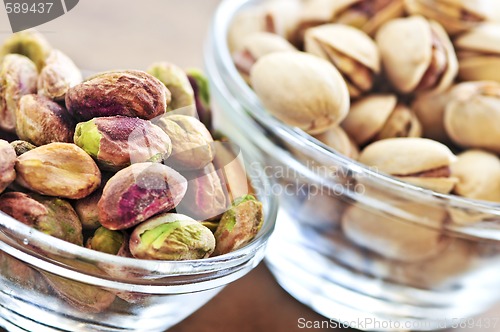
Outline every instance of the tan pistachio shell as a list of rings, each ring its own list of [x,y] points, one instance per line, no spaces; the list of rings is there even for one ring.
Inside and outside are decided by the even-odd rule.
[[[338,124],[344,119],[348,112],[350,102],[346,84],[342,77],[335,67],[328,62],[315,56],[300,52],[281,52],[267,55],[262,58],[252,67],[251,76],[252,85],[256,93],[267,110],[279,119],[291,126],[295,126],[306,131],[311,134],[319,134]]]
[[[424,136],[444,143],[449,141],[449,140],[444,127],[444,114],[445,108],[451,97],[450,89],[442,92],[430,92],[418,94],[414,100],[411,107],[419,120],[422,126]]]
[[[497,68],[500,68],[500,56],[479,56],[477,57],[467,58],[460,60],[460,65],[459,76],[462,81],[467,81],[490,80],[500,82],[500,70]]]
[[[395,216],[371,210],[358,204],[352,206],[347,209],[342,218],[342,229],[345,235],[353,242],[361,246],[390,259],[405,262],[416,262],[425,260],[434,257],[447,247],[449,243],[449,239],[441,234],[439,230],[435,230],[424,226],[414,224],[408,220],[401,219]],[[431,220],[437,225],[443,224],[446,215],[442,209],[427,209],[426,214],[427,218]],[[409,203],[399,203],[398,208],[403,209],[409,213],[417,216],[421,214],[421,206]]]
[[[457,159],[448,147],[436,141],[423,138],[390,138],[373,143],[369,145],[361,152],[359,161],[369,166],[376,167],[379,171],[394,175],[405,176],[449,166]]]
[[[436,20],[443,26],[450,35],[454,35],[472,28],[478,24],[488,19],[489,12],[494,11],[493,2],[495,1],[486,0],[405,0],[405,6],[407,11],[413,15],[422,15],[430,19]]]
[[[500,130],[498,130],[498,124],[500,120],[500,84],[496,82],[488,82],[471,82],[459,84],[453,89],[455,96],[447,105],[445,110],[444,123],[446,131],[453,142],[463,147],[478,148],[484,149],[498,153],[500,152]]]
[[[323,133],[315,136],[315,138],[333,149],[341,154],[353,159],[357,159],[359,155],[359,150],[356,144],[342,128],[337,126],[338,127],[334,127]]]
[[[500,23],[495,23],[489,22],[477,26],[465,33],[457,37],[454,42],[457,52],[468,50],[468,51],[481,52],[492,54],[500,55]]]
[[[458,71],[458,62],[451,43],[446,33],[438,23],[429,21],[420,16],[411,16],[413,17],[393,19],[380,28],[377,34],[376,39],[380,52],[385,71],[389,79],[396,89],[403,93],[409,93],[414,91],[418,86],[431,64],[432,58],[432,46],[433,32],[444,47],[447,65],[445,70],[436,86],[430,90],[440,91],[444,90],[451,85]],[[422,45],[428,45],[426,48]]]
[[[486,151],[476,150],[470,150],[458,155],[457,161],[451,165],[452,174],[460,180],[454,190],[455,194],[468,198],[491,201],[496,202],[500,202],[500,159],[495,155]]]
[[[68,90],[78,84],[82,82],[83,78],[80,70],[70,58],[62,52],[58,50],[52,50],[46,60],[46,64],[40,73],[37,84],[38,88],[38,94],[43,95],[51,99],[59,101],[63,101]]]
[[[357,97],[361,94],[371,89],[373,84],[373,75],[380,73],[380,60],[377,47],[371,38],[360,30],[346,25],[336,24],[328,24],[308,29],[305,34],[305,50],[309,53],[313,54],[332,62],[345,78],[350,91],[351,98]]]
[[[363,145],[375,136],[380,131],[395,108],[397,103],[397,97],[394,95],[371,95],[365,97],[354,103],[353,103],[349,113],[346,118],[342,123],[342,126],[349,136],[359,145]]]

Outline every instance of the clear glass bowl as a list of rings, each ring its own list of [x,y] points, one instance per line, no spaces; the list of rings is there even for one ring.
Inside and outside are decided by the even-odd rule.
[[[202,260],[182,261],[152,261],[113,256],[74,245],[37,231],[0,212],[0,326],[10,331],[142,331],[163,331],[182,320],[210,300],[226,285],[238,279],[253,269],[263,258],[268,239],[274,228],[277,211],[277,201],[273,196],[258,195],[264,206],[265,222],[258,236],[243,248],[227,254]],[[257,193],[269,192],[270,184],[257,164],[258,156],[249,148],[244,151],[246,161],[253,161],[246,164],[246,170]]]
[[[285,125],[266,112],[257,97],[240,76],[232,62],[226,41],[227,32],[233,18],[238,12],[263,1],[243,0],[224,0],[216,13],[206,49],[205,61],[221,116],[221,122],[225,121],[240,136],[253,142],[266,157],[266,174],[274,178],[271,193],[279,195],[281,205],[276,231],[269,245],[266,261],[281,286],[297,299],[324,316],[363,330],[430,330],[457,326],[469,318],[485,311],[500,299],[500,268],[500,205],[441,194],[410,185],[376,172],[336,152],[302,131]]]

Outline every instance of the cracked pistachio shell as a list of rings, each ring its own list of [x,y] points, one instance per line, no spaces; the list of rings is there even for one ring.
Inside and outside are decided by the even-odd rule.
[[[459,60],[459,78],[464,81],[475,81],[490,80],[500,82],[500,76],[499,72],[500,64],[500,23],[485,23],[474,28],[458,37],[455,41],[455,46]]]
[[[100,313],[109,308],[116,298],[115,294],[101,288],[84,283],[72,280],[43,271],[42,274],[50,286],[59,297],[65,302],[69,304],[73,307],[84,312],[93,313]],[[102,273],[97,267],[93,273]]]
[[[36,146],[28,142],[21,140],[17,140],[10,143],[10,144],[14,149],[17,156],[19,156],[23,154],[36,148]]]
[[[401,93],[411,93],[415,91],[443,91],[451,85],[458,71],[458,62],[452,44],[443,28],[437,22],[429,21],[419,15],[406,18],[400,18],[389,21],[380,28],[376,36],[376,41],[379,48],[385,72],[394,87]]]
[[[186,260],[207,258],[214,251],[215,245],[215,238],[211,231],[200,223],[182,214],[166,213],[155,217],[141,224],[134,229],[130,239],[130,250],[133,256],[140,259],[161,260]]]
[[[172,143],[172,153],[166,161],[166,163],[177,169],[188,170],[192,170],[201,169],[213,161],[215,152],[213,145],[213,139],[210,133],[203,123],[193,117],[185,115],[176,114],[166,116],[156,119],[154,123],[163,130],[170,139]]]
[[[468,30],[487,20],[490,12],[495,11],[493,3],[496,1],[488,0],[455,0],[451,1],[447,0],[405,0],[405,6],[407,11],[412,15],[421,15],[433,20],[438,21],[451,36]]]
[[[453,142],[463,147],[484,149],[498,153],[500,152],[500,132],[498,129],[498,124],[500,120],[500,84],[496,82],[484,82],[468,82],[459,84],[452,90],[455,96],[446,106],[444,118],[444,123],[446,131]]]
[[[353,104],[349,113],[345,120],[343,121],[342,126],[358,145],[362,146],[371,142],[382,139],[396,137],[417,137],[421,135],[421,127],[419,122],[415,115],[405,106],[397,103],[397,97],[394,95],[381,95],[375,94],[362,98]]]
[[[99,187],[101,179],[101,174],[97,166],[90,156],[76,145],[67,143],[51,143],[36,148],[23,154],[17,158],[16,167],[17,176],[16,182],[23,187],[43,195],[60,197],[72,199],[79,199],[88,196]]]
[[[53,50],[46,60],[46,64],[41,71],[39,76],[37,85],[38,87],[38,94],[43,95],[51,99],[58,101],[64,101],[67,91],[72,87],[82,82],[83,78],[79,69],[70,58],[59,50]]]
[[[453,188],[458,179],[450,177],[449,170],[450,164],[456,160],[456,156],[451,151],[448,147],[436,141],[422,138],[391,138],[378,141],[369,145],[362,151],[358,160],[368,166],[373,167],[379,171],[394,176],[400,180],[443,193],[449,193]]]
[[[36,67],[34,63],[26,57],[18,54],[9,54],[4,57],[0,64],[0,130],[4,130],[10,132],[15,132],[16,122],[15,116],[19,101],[22,96],[29,94],[36,93],[37,90],[36,83],[38,75]]]
[[[22,97],[16,110],[16,132],[19,138],[39,146],[55,142],[64,142],[68,143],[73,142],[73,138],[76,122],[61,105],[44,96],[30,94]]]
[[[27,30],[21,32],[15,33],[5,40],[0,49],[0,58],[12,53],[24,55],[34,62],[39,71],[45,66],[45,62],[51,51],[51,47],[43,35],[34,30]]]
[[[220,255],[228,253],[238,249],[242,247],[253,239],[257,235],[263,224],[263,212],[262,203],[257,200],[251,195],[246,195],[235,200],[230,209],[223,214],[216,231],[214,235],[217,243],[215,248],[214,255]]]
[[[0,196],[0,210],[17,220],[35,229],[44,233],[77,245],[82,246],[83,244],[82,226],[76,213],[70,203],[62,199],[43,196],[32,194],[26,194],[18,192],[9,192]]]
[[[125,239],[125,235],[120,231],[115,231],[109,230],[103,227],[99,227],[94,233],[91,238],[88,239],[86,244],[87,248],[109,254],[113,255],[117,255],[120,251],[124,245]]]
[[[207,220],[211,220],[218,217],[228,209],[227,195],[228,193],[223,181],[219,175],[223,176],[225,173],[215,169],[214,165],[210,163],[203,169],[190,173],[188,177],[189,179],[187,191],[183,199],[176,208],[177,212],[184,214],[198,221]]]
[[[121,115],[131,117],[137,117],[148,120],[164,114],[171,99],[170,92],[163,83],[153,76],[145,72],[136,70],[128,70],[124,71],[115,71],[100,73],[69,89],[65,98],[67,110],[79,121],[87,121],[97,117],[101,117]]]
[[[16,158],[17,157],[15,149],[6,141],[0,139],[0,194],[15,180],[16,176],[15,168]]]
[[[370,35],[374,35],[380,26],[386,22],[392,19],[404,16],[404,4],[403,0],[373,0],[369,1],[361,0],[335,0],[336,7],[334,13],[333,22],[352,26],[361,30]]]
[[[346,84],[342,77],[335,67],[327,61],[310,54],[299,52],[281,52],[267,55],[263,57],[252,67],[251,76],[252,86],[266,109],[273,115],[287,124],[302,129],[311,134],[319,134],[339,124],[348,113],[350,101]]]
[[[412,223],[412,221],[399,218],[399,217],[372,210],[360,205],[353,205],[347,209],[342,218],[342,229],[345,235],[354,243],[390,259],[405,262],[416,262],[426,260],[432,257],[435,257],[446,248],[449,243],[449,239],[436,230],[425,226]],[[438,227],[444,222],[446,215],[445,210],[428,208],[426,211],[426,217]],[[410,203],[399,203],[398,208],[411,214],[418,217],[422,212],[422,206]]]
[[[342,74],[347,84],[351,98],[355,98],[372,89],[374,76],[380,72],[380,61],[378,48],[372,39],[363,32],[357,29],[346,25],[338,24],[328,24],[308,29],[305,35],[305,50],[309,53],[316,55],[332,63]]]
[[[252,66],[262,57],[268,54],[279,52],[290,52],[297,51],[295,47],[282,37],[273,33],[265,32],[257,32],[250,35],[244,39],[241,49],[236,52],[232,55],[235,65],[245,80],[249,83],[249,76]]]
[[[159,62],[151,65],[147,71],[147,72],[160,80],[167,88],[171,93],[171,101],[167,108],[168,111],[186,107],[194,107],[195,103],[194,91],[184,70],[173,64],[166,62]]]
[[[99,219],[102,225],[111,230],[116,230],[127,229],[140,223],[159,213],[171,210],[176,207],[185,195],[187,188],[187,180],[172,168],[158,163],[151,163],[147,162],[134,164],[116,173],[105,185],[102,196],[98,203]]]
[[[326,145],[332,148],[339,153],[353,159],[357,159],[359,155],[359,150],[357,145],[341,127],[334,127],[321,134],[315,136],[316,140],[317,139]]]
[[[133,163],[138,163],[153,160],[162,160],[170,155],[172,151],[172,143],[170,137],[159,127],[147,120],[122,116],[114,116],[96,118],[86,122],[79,123],[76,127],[74,138],[74,143],[85,151],[96,160],[103,169],[114,171],[122,169]]]
[[[102,195],[102,190],[97,190],[90,195],[84,198],[78,200],[74,202],[74,208],[82,224],[83,230],[94,230],[100,227],[98,208],[98,203]]]
[[[486,151],[476,150],[469,150],[458,155],[456,161],[451,166],[452,175],[460,179],[455,187],[454,192],[459,195],[468,198],[497,202],[500,202],[500,159],[495,155]]]

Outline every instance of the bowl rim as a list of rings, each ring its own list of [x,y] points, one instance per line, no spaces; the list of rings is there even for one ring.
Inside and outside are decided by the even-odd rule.
[[[342,155],[297,127],[288,126],[267,112],[255,93],[240,75],[232,60],[227,41],[227,36],[232,19],[242,10],[266,1],[264,0],[223,0],[215,13],[211,28],[210,39],[207,45],[206,60],[208,64],[209,76],[212,80],[214,88],[226,90],[241,106],[234,112],[247,113],[246,118],[250,118],[262,127],[297,147],[302,153],[318,155],[322,160],[328,160],[347,169],[353,173],[369,180],[380,188],[396,192],[403,193],[407,196],[429,203],[449,206],[466,211],[480,211],[500,218],[500,203],[491,202],[466,198],[451,194],[444,194],[410,184],[376,171],[357,161]],[[487,227],[483,229],[475,224],[469,225],[450,225],[447,230],[469,236],[495,240],[500,240],[500,234],[489,234],[493,230]],[[266,135],[252,135],[258,146],[271,148],[272,144]],[[323,185],[328,179],[317,177]],[[210,74],[210,66],[216,67]],[[275,154],[277,149],[273,145]],[[498,226],[495,230],[499,230]]]

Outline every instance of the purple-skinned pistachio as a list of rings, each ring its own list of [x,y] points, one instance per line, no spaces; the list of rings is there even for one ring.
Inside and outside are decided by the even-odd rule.
[[[242,247],[254,238],[263,224],[263,216],[262,203],[258,201],[251,195],[247,195],[235,200],[231,208],[225,212],[220,221],[217,229],[214,235],[216,239],[217,245],[213,255],[220,255],[231,252]]]
[[[73,137],[76,124],[75,120],[71,117],[63,107],[45,96],[30,94],[22,97],[16,110],[16,132],[19,138],[39,146],[55,142],[64,142],[69,143],[73,142]]]
[[[210,105],[210,96],[209,83],[207,78],[200,70],[195,68],[191,68],[186,71],[188,76],[189,80],[194,92],[195,102],[197,112],[199,120],[208,128],[206,129],[212,130],[212,113]]]
[[[167,105],[170,101],[171,97],[170,93],[163,83],[153,76],[145,72],[136,70],[128,70],[124,71],[106,72],[96,75],[69,89],[65,98],[68,111],[79,121],[87,121],[97,117],[103,117],[120,115],[145,119],[152,119],[165,113],[167,109]]]
[[[103,226],[111,230],[117,230],[126,229],[134,226],[161,212],[168,211],[176,207],[185,195],[187,187],[187,180],[177,172],[171,168],[162,164],[146,162],[134,164],[116,173],[107,183],[103,190],[103,194],[98,204],[99,214],[99,220]]]
[[[184,215],[171,213],[166,213],[153,218],[136,227],[130,238],[130,249],[133,256],[140,259],[161,260],[181,260],[200,259],[208,257],[213,251],[215,247],[215,238],[211,231],[200,223]]]
[[[161,161],[165,158],[168,158],[172,151],[172,142],[168,135],[159,127],[147,120],[122,116],[115,116],[97,118],[78,124],[75,131],[74,142],[96,160],[103,169],[116,171],[124,168],[133,163],[138,163],[152,160]]]
[[[28,194],[17,192],[8,192],[0,196],[0,210],[17,220],[35,229],[44,233],[77,245],[83,245],[82,225],[76,213],[69,202],[61,199],[32,194]]]

